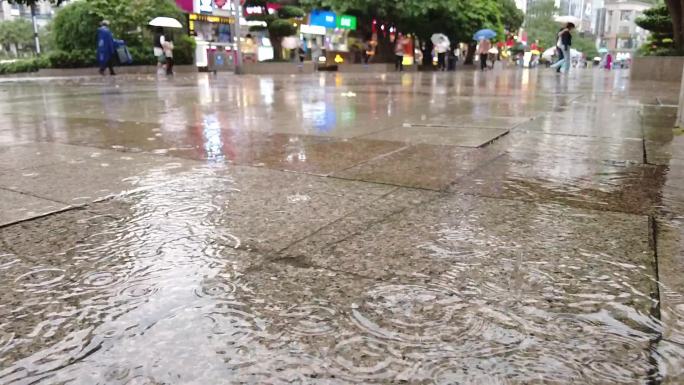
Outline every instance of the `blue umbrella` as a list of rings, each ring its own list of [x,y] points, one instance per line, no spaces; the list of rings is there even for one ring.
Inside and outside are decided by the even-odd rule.
[[[497,34],[493,30],[489,29],[482,29],[474,34],[473,39],[477,41],[479,40],[486,39],[490,39],[494,38]]]
[[[599,49],[598,52],[602,54],[607,53],[610,51],[607,48],[603,47]]]

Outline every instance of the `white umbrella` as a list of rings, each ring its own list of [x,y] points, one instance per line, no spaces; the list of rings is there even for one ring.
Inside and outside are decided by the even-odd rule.
[[[178,28],[178,29],[182,28],[182,24],[177,20],[169,17],[157,17],[152,20],[149,23],[150,26],[152,26],[170,28]]]
[[[282,41],[282,47],[286,49],[294,49],[298,47],[299,47],[299,40],[297,37],[293,36],[287,36],[289,37],[284,37]]]
[[[558,16],[554,18],[555,22],[563,24],[572,23],[577,27],[579,27],[580,21],[581,23],[580,19],[574,16],[567,15],[565,16]]]
[[[440,33],[436,33],[431,36],[431,40],[434,45],[439,46],[448,46],[450,45],[450,41],[446,35]]]
[[[551,59],[556,53],[556,47],[552,47],[543,52],[542,57],[543,58],[547,60]]]
[[[442,34],[433,34],[431,38],[431,40],[435,46],[436,51],[439,53],[444,53],[448,51],[450,46],[450,42],[447,36],[446,36]]]

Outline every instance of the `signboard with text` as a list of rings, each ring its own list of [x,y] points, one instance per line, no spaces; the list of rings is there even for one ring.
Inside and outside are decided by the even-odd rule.
[[[320,26],[327,28],[337,28],[337,18],[334,12],[318,10],[313,10],[310,15],[310,20],[309,25]]]
[[[357,19],[355,16],[347,15],[342,15],[337,18],[337,28],[343,29],[356,30],[357,28]]]

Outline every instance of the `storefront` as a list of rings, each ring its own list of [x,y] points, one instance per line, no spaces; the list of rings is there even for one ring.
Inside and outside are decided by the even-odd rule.
[[[331,11],[315,10],[310,13],[307,24],[300,25],[300,38],[305,41],[309,49],[315,44],[323,50],[329,64],[347,62],[353,62],[349,40],[349,34],[357,29],[357,21],[356,17],[349,15],[338,15]]]
[[[247,62],[268,60],[273,58],[273,50],[267,32],[249,32],[250,26],[265,26],[265,21],[249,21],[245,18],[254,13],[275,12],[280,4],[269,4],[268,8],[256,7],[243,7],[240,22],[240,31],[236,31],[235,12],[232,0],[176,0],[180,8],[188,12],[188,23],[189,35],[194,36],[196,43],[195,60],[197,67],[204,68],[209,67],[211,56],[218,52],[223,53],[227,62],[223,63],[226,70],[233,69],[236,58],[237,40],[239,36],[247,49]],[[246,43],[248,33],[251,37],[250,41]]]

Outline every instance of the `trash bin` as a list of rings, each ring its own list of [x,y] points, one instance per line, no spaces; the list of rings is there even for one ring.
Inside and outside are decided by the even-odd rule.
[[[223,49],[207,49],[207,70],[215,73],[221,71],[231,71],[233,68],[233,63],[230,57],[227,52]]]

